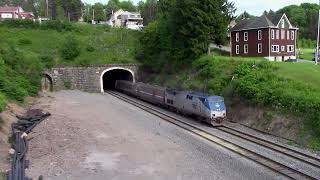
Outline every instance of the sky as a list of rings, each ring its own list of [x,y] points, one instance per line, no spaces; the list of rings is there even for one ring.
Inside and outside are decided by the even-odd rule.
[[[312,3],[319,3],[319,0],[228,0],[234,2],[237,9],[236,15],[238,15],[245,11],[253,15],[259,16],[260,14],[261,16],[265,9],[266,10],[269,11],[270,9],[275,11],[285,6],[290,5],[296,4],[299,5],[299,4],[307,2]],[[107,0],[83,0],[84,2],[93,4],[96,2],[100,2],[104,4],[105,4],[109,1]],[[141,0],[131,0],[135,3],[139,2]]]

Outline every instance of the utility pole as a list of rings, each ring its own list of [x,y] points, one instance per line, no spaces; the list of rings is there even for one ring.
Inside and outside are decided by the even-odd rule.
[[[93,7],[93,15],[92,20],[92,24],[94,24],[94,20],[95,16],[94,18],[95,14],[95,11]]]
[[[46,0],[46,17],[48,18],[49,17],[48,10],[49,9],[48,0]]]
[[[318,65],[319,59],[319,48],[320,34],[320,9],[319,7],[318,17],[318,28],[317,43],[317,47],[316,51],[315,64]],[[319,5],[320,7],[320,0],[319,1]]]

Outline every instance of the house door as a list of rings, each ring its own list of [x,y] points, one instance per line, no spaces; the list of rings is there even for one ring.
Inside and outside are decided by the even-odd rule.
[[[284,56],[282,56],[282,63],[284,60]]]

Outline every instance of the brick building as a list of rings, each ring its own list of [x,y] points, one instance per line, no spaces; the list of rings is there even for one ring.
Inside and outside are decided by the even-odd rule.
[[[256,17],[248,19],[243,19],[235,26],[231,29],[231,35],[230,39],[231,47],[231,56],[254,57],[263,57],[271,61],[285,61],[289,59],[296,59],[296,54],[297,34],[298,28],[292,26],[289,20],[285,14],[281,15],[271,16],[264,15],[260,17]]]

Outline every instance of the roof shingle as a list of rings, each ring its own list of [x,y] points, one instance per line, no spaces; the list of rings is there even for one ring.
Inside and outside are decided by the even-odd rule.
[[[266,16],[264,15],[260,17],[256,17],[248,19],[244,19],[240,21],[237,25],[232,28],[232,31],[236,31],[240,30],[249,29],[264,28],[269,27],[273,27],[276,25]]]
[[[14,12],[18,10],[20,8],[18,7],[10,7],[6,6],[4,7],[0,7],[0,12]]]

